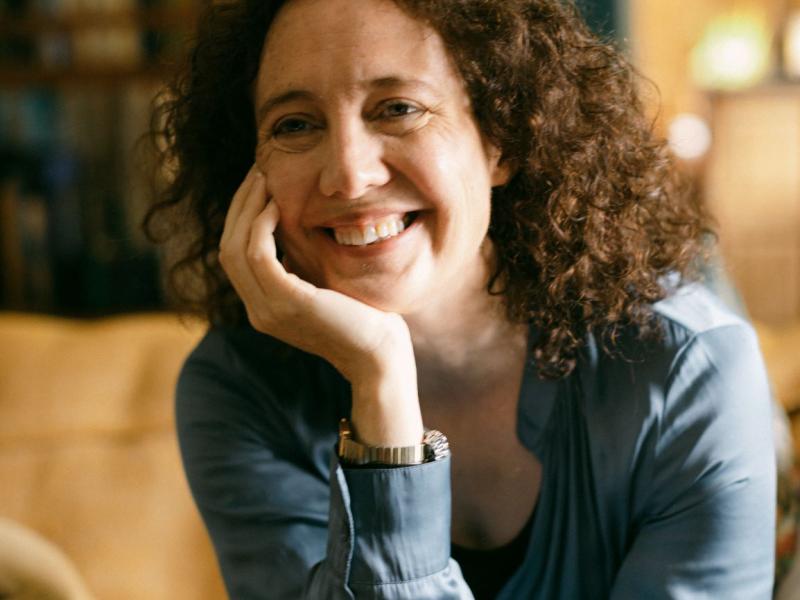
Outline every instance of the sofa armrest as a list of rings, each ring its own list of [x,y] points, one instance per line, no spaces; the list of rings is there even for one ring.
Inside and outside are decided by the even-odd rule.
[[[0,518],[0,598],[11,600],[32,600],[44,598],[51,600],[90,600],[94,598],[73,564],[60,549],[34,532],[13,521]]]

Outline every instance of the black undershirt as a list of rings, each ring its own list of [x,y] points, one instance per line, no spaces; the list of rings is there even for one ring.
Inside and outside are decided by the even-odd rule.
[[[469,586],[476,600],[494,600],[500,590],[521,564],[524,558],[528,544],[535,510],[517,536],[506,545],[488,550],[469,549],[451,543],[451,556],[459,563],[465,580]]]

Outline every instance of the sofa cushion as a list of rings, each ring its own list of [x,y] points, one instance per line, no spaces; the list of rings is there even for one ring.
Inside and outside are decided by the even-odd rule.
[[[74,563],[96,597],[129,600],[219,599],[225,597],[212,549],[185,482],[173,427],[173,392],[180,364],[205,330],[200,323],[181,324],[173,315],[140,315],[88,321],[0,313],[0,479],[5,483],[0,498],[0,515],[27,526],[59,546]]]

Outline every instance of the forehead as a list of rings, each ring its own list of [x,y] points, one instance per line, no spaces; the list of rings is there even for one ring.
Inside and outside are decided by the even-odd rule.
[[[289,0],[279,12],[268,33],[262,54],[256,90],[257,96],[284,92],[293,88],[338,91],[344,92],[358,87],[364,82],[391,78],[397,80],[421,80],[444,90],[461,84],[440,36],[433,29],[409,16],[389,0]]]

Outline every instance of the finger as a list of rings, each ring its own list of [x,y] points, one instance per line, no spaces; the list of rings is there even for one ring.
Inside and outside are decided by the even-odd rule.
[[[233,223],[227,237],[221,241],[221,248],[223,248],[228,259],[239,257],[245,260],[253,222],[262,211],[267,200],[266,180],[261,176],[255,180],[249,190],[247,196],[243,198],[243,203],[235,223]]]
[[[247,308],[249,319],[257,330],[273,335],[294,345],[302,342],[293,338],[292,329],[285,329],[285,315],[290,314],[294,315],[305,310],[308,304],[307,298],[315,292],[315,288],[292,274],[287,274],[277,259],[274,235],[280,216],[279,210],[275,201],[269,201],[264,209],[251,223],[249,241],[246,250],[235,255],[227,269],[230,278],[237,292]],[[245,217],[241,216],[240,221],[244,222]],[[258,265],[262,267],[259,274]]]
[[[220,244],[220,261],[231,283],[241,299],[248,308],[260,304],[264,298],[261,289],[247,261],[246,253],[252,221],[261,209],[266,197],[266,183],[264,177],[259,175],[254,167],[238,190],[233,205],[233,210],[229,213],[224,234]]]
[[[259,330],[266,328],[264,332],[270,329],[269,323],[271,314],[270,303],[275,300],[269,292],[270,284],[263,285],[258,279],[252,269],[247,254],[252,224],[247,222],[247,209],[242,207],[235,229],[225,248],[228,258],[225,262],[224,269],[232,285],[245,306],[252,324]],[[256,185],[252,187],[251,193],[257,193]],[[252,206],[253,202],[247,202]]]
[[[291,302],[302,301],[310,294],[314,293],[317,289],[311,284],[303,280],[285,268],[287,258],[285,254],[282,262],[278,262],[274,234],[280,218],[280,212],[276,202],[272,199],[253,222],[247,254],[251,267],[257,279],[265,289],[265,293],[276,294],[284,300]]]
[[[247,309],[249,315],[255,315],[264,313],[263,307],[265,302],[264,291],[246,260],[235,260],[225,268],[228,278],[239,297]]]
[[[264,272],[270,280],[285,271],[277,260],[277,254],[275,238],[274,234],[280,217],[280,211],[275,200],[270,200],[259,214],[253,218],[250,228],[250,234],[246,250],[246,255],[251,264],[258,263],[263,265]]]
[[[232,225],[236,223],[252,187],[258,179],[263,176],[256,164],[252,164],[244,179],[234,194],[225,219]]]
[[[308,280],[296,263],[294,263],[287,253],[284,252],[282,257],[280,263],[283,268],[289,276],[298,278],[303,284],[307,283],[313,288],[317,287]]]
[[[259,178],[263,180],[263,176],[255,164],[251,168],[235,193],[227,211],[223,231],[220,242],[221,246],[223,242],[227,243],[236,227],[240,216],[254,185]]]

